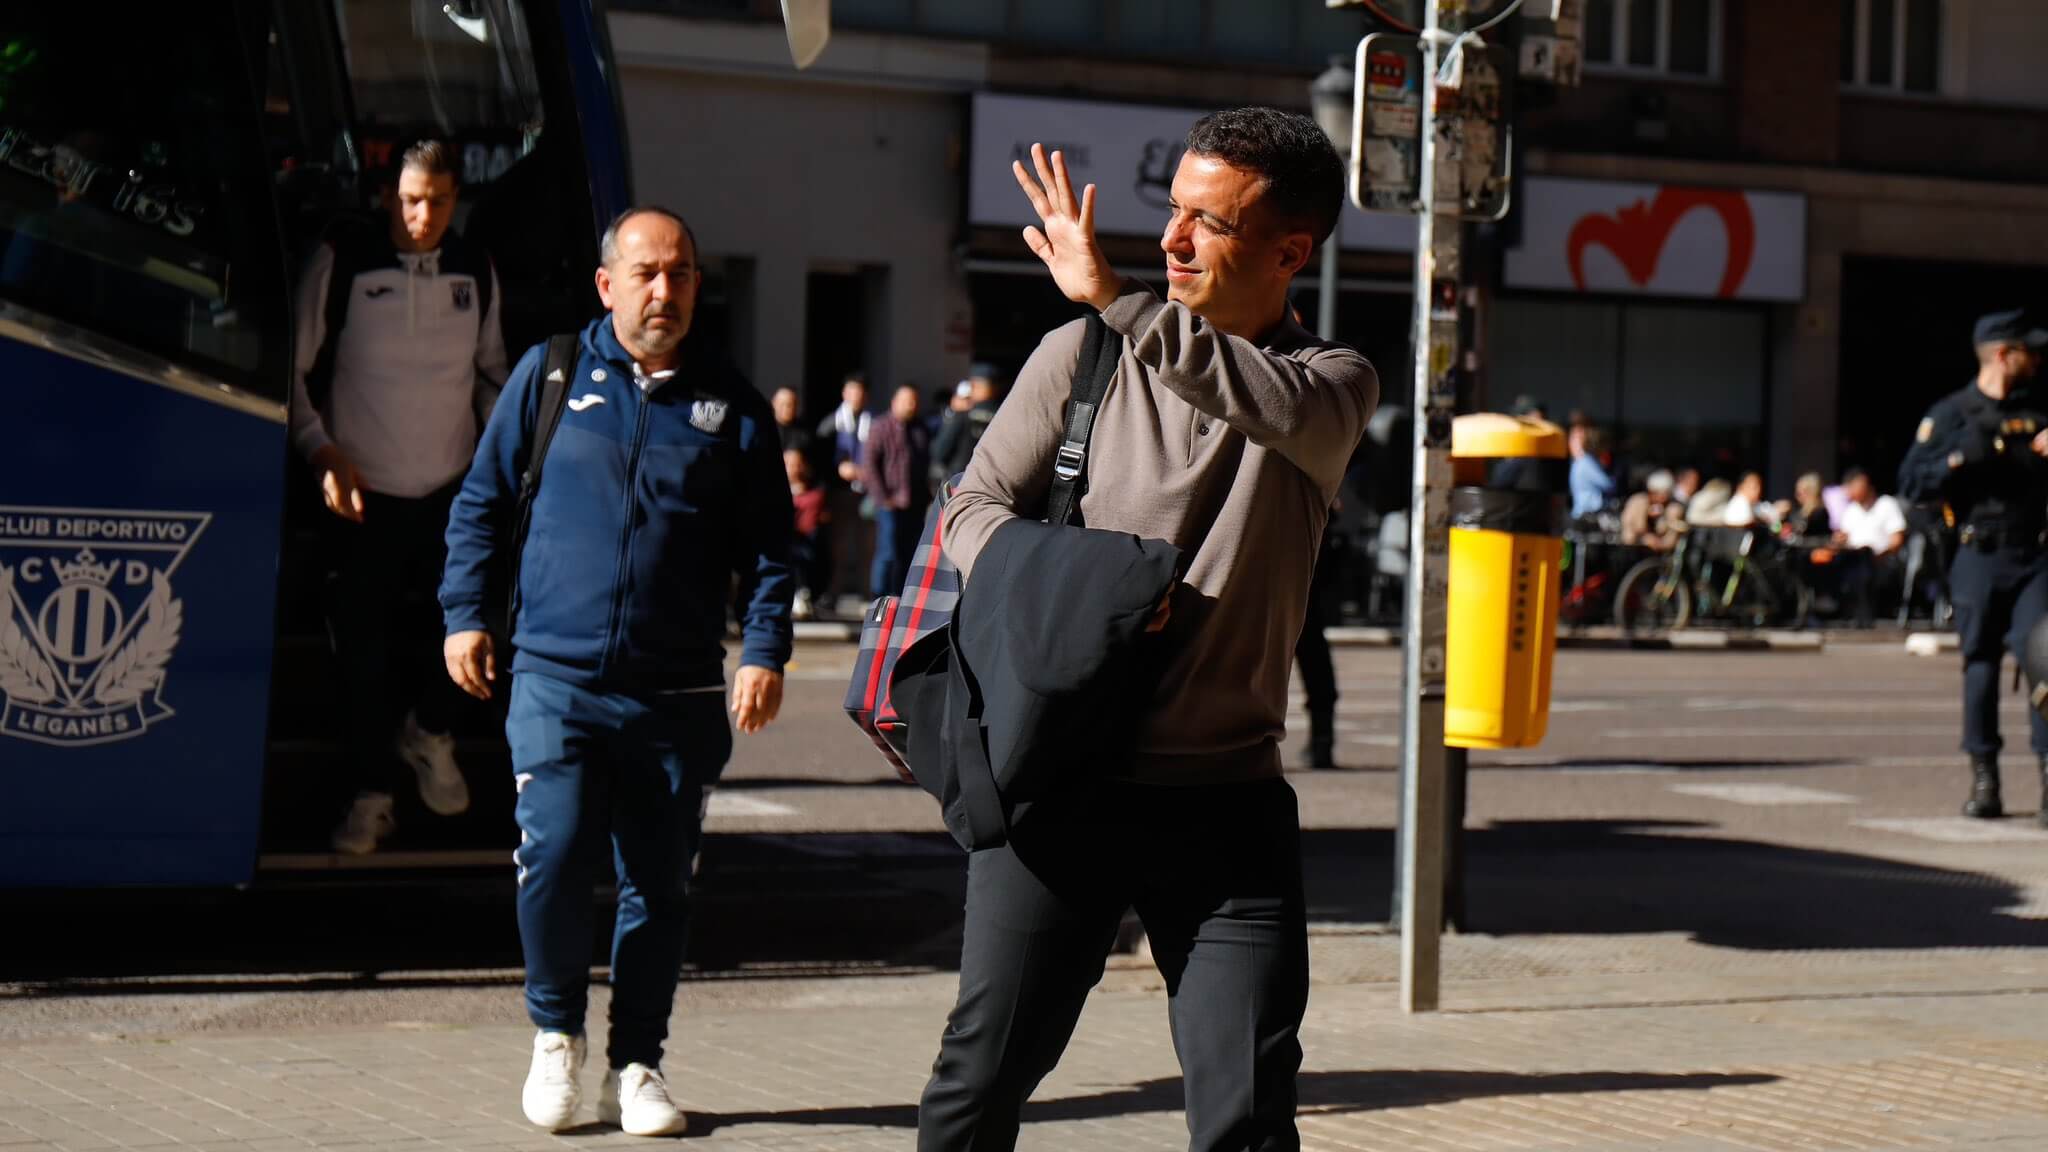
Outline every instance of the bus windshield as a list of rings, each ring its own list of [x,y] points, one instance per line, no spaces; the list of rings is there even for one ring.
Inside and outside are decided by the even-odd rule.
[[[536,145],[543,125],[543,109],[528,28],[518,0],[469,0],[460,4],[431,0],[338,0],[339,27],[363,168],[372,173],[383,172],[411,141],[431,136],[451,145],[460,161],[459,181],[467,187],[494,181]]]

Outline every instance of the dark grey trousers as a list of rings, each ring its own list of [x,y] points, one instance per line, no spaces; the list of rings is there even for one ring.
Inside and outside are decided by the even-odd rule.
[[[1297,803],[1292,787],[1278,778],[1245,783],[1181,788],[1115,782],[1078,789],[1035,806],[1010,844],[970,856],[959,996],[919,1110],[919,1152],[1006,1152],[1016,1146],[1024,1101],[1057,1062],[1101,973],[1124,910],[1136,908],[1169,991],[1171,1032],[1182,1067],[1191,1152],[1293,1152],[1300,1147],[1295,1125],[1296,1077],[1303,1057],[1297,1035],[1309,988]]]

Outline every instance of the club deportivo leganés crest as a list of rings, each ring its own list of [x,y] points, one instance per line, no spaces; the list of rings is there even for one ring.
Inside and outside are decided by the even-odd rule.
[[[211,518],[205,513],[0,506],[0,735],[59,745],[98,744],[140,736],[152,724],[174,714],[163,698],[167,674],[183,628],[183,604],[174,594],[170,579]]]

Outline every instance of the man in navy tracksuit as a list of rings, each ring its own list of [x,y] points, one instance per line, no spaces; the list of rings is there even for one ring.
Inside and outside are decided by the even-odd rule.
[[[730,581],[737,573],[744,641],[731,699],[737,727],[751,734],[775,719],[791,644],[791,504],[768,400],[697,342],[685,345],[699,283],[694,241],[680,217],[647,207],[624,213],[605,233],[596,285],[610,312],[583,330],[560,422],[546,454],[518,572],[507,732],[519,791],[518,916],[527,969],[526,1001],[539,1034],[523,1101],[528,1119],[553,1131],[570,1125],[577,1113],[596,871],[609,857],[620,894],[612,954],[609,1062],[598,1117],[637,1135],[672,1134],[684,1127],[658,1070],[683,951],[689,874],[706,796],[732,749],[724,706],[723,649]],[[496,620],[495,579],[508,560],[522,474],[537,415],[545,345],[529,351],[513,371],[452,509],[443,589],[448,673],[469,694],[488,699],[499,670],[488,626]]]

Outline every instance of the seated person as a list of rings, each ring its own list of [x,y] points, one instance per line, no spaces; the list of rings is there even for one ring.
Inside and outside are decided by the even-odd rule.
[[[1584,422],[1575,422],[1568,431],[1568,449],[1571,459],[1568,475],[1571,517],[1575,520],[1596,516],[1608,507],[1616,492],[1616,484],[1606,467],[1604,434]]]
[[[1670,471],[1658,470],[1647,478],[1644,491],[1632,495],[1624,505],[1621,515],[1621,540],[1624,545],[1642,547],[1658,553],[1669,552],[1674,548],[1684,530],[1683,507],[1673,499],[1674,477]]]
[[[1688,525],[1701,527],[1725,527],[1727,507],[1733,496],[1733,488],[1728,482],[1717,478],[1706,483],[1692,497],[1685,507],[1685,520]]]
[[[1894,497],[1879,494],[1866,472],[1853,468],[1844,477],[1843,486],[1848,499],[1832,542],[1842,550],[1838,558],[1843,589],[1854,606],[1856,625],[1867,628],[1873,620],[1874,589],[1897,573],[1908,526],[1904,512]]]
[[[1790,540],[1820,541],[1832,538],[1832,523],[1823,496],[1823,481],[1818,473],[1809,472],[1800,476],[1795,483],[1794,500],[1781,506],[1781,535]]]
[[[1724,523],[1731,527],[1748,528],[1760,525],[1775,531],[1778,516],[1776,508],[1764,499],[1764,482],[1761,474],[1753,471],[1744,474],[1724,507]]]

